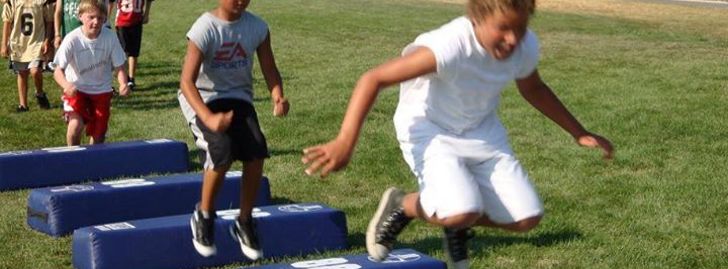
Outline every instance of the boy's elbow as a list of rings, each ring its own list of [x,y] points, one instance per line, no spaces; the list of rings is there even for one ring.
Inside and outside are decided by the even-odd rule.
[[[375,70],[369,70],[360,76],[358,83],[358,84],[363,85],[371,85],[378,89],[388,86],[381,78],[382,77],[378,74],[380,73]]]

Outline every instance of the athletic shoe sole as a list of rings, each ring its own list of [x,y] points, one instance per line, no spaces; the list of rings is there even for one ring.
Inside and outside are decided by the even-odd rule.
[[[262,257],[263,255],[262,251],[251,248],[246,245],[239,239],[235,230],[237,225],[238,225],[236,220],[232,226],[231,224],[229,231],[234,240],[238,242],[244,256],[245,256],[249,259],[254,261]]]
[[[379,203],[377,210],[368,225],[366,236],[366,245],[368,253],[374,260],[381,261],[386,258],[391,250],[384,246],[376,243],[376,238],[377,226],[381,221],[385,212],[391,211],[391,208],[388,208],[390,201],[398,195],[401,195],[401,191],[395,187],[391,187],[385,191]]]
[[[192,232],[193,237],[192,238],[193,245],[195,249],[201,256],[205,257],[209,257],[216,254],[216,248],[213,244],[213,246],[206,246],[199,243],[194,239],[197,238],[197,234],[194,227],[194,220],[190,218],[190,225]]]

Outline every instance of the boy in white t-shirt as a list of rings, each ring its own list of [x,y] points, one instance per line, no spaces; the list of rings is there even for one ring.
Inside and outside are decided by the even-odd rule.
[[[79,145],[82,131],[85,126],[87,136],[89,136],[89,144],[99,144],[104,142],[110,116],[111,99],[113,94],[112,83],[113,71],[118,72],[117,77],[120,88],[120,95],[125,96],[129,94],[126,72],[124,68],[126,57],[117,37],[113,32],[104,26],[107,10],[105,5],[95,0],[82,0],[79,5],[78,12],[82,25],[66,35],[56,53],[54,61],[55,65],[54,77],[56,81],[63,89],[63,108],[68,127],[66,137],[67,145]]]
[[[369,254],[376,260],[383,260],[391,250],[397,236],[413,217],[444,227],[444,247],[453,268],[467,268],[469,264],[466,242],[472,235],[469,229],[473,226],[495,227],[523,233],[535,227],[543,217],[543,206],[530,180],[511,150],[505,129],[496,114],[501,92],[508,82],[515,80],[520,93],[529,103],[572,135],[580,146],[603,148],[606,158],[612,158],[613,147],[607,139],[585,130],[541,79],[537,70],[539,52],[537,36],[528,29],[528,22],[535,9],[535,0],[468,0],[466,17],[457,18],[437,29],[423,34],[404,49],[401,57],[391,60],[364,73],[355,87],[338,136],[330,142],[305,149],[302,161],[309,165],[305,173],[313,174],[320,170],[321,177],[348,164],[364,120],[380,89],[401,82],[400,100],[394,118],[396,132],[404,158],[418,179],[419,192],[406,194],[395,188],[387,189],[367,230],[366,243]]]

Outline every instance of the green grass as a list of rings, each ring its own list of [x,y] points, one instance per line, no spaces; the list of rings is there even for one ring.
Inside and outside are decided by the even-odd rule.
[[[541,10],[532,22],[532,27],[539,35],[542,47],[541,75],[586,127],[611,139],[617,149],[614,161],[604,162],[597,151],[578,148],[568,135],[525,103],[512,86],[505,92],[499,113],[508,129],[513,147],[535,183],[546,207],[546,217],[538,228],[523,235],[479,228],[471,246],[474,268],[728,268],[728,218],[727,143],[728,87],[728,38],[692,31],[688,28],[662,28],[650,23],[600,16]],[[278,0],[252,2],[250,9],[270,23],[273,47],[292,109],[287,119],[272,118],[270,101],[260,72],[256,72],[256,107],[273,156],[266,164],[265,173],[271,180],[273,197],[280,201],[305,202],[318,201],[342,210],[347,214],[350,250],[307,256],[316,258],[348,253],[364,253],[363,234],[381,192],[392,184],[413,192],[417,185],[401,158],[391,120],[397,100],[397,89],[383,91],[368,119],[354,157],[348,169],[322,180],[304,175],[299,153],[303,147],[327,141],[336,134],[354,82],[362,72],[395,55],[419,33],[436,27],[463,13],[460,5],[415,1]],[[177,0],[154,2],[151,22],[145,29],[138,76],[139,90],[127,99],[115,98],[108,142],[150,138],[170,138],[187,142],[192,152],[195,148],[175,100],[185,45],[185,33],[200,14],[218,1]],[[0,192],[0,268],[71,268],[71,237],[53,238],[30,229],[25,222],[25,205],[29,190]],[[31,98],[31,113],[14,114],[17,98],[14,75],[4,71],[0,75],[0,152],[64,145],[65,126],[57,109],[42,112]],[[442,260],[439,229],[416,221],[401,236],[400,247],[414,248]],[[58,107],[60,90],[48,75],[45,86],[54,105]],[[295,257],[262,263],[299,260]],[[192,159],[195,170],[201,166]]]

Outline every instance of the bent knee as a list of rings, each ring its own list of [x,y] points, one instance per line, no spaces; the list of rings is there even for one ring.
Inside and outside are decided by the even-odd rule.
[[[439,219],[440,224],[446,227],[451,228],[464,228],[472,226],[481,218],[481,214],[477,213],[465,213],[451,216],[446,218]]]
[[[517,232],[527,232],[538,226],[542,218],[542,215],[537,215],[539,216],[530,217],[516,222],[509,225],[510,230]]]

